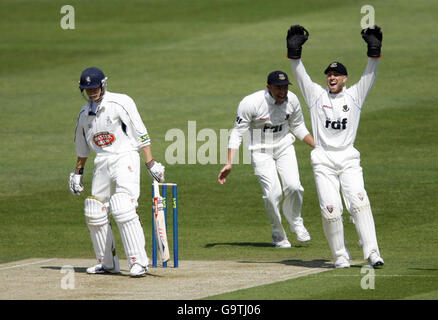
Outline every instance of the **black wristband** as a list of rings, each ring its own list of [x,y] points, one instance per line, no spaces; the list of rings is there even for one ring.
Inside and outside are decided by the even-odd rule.
[[[155,163],[155,160],[153,159],[150,161],[145,163],[147,168],[147,169],[151,169]]]
[[[78,168],[80,169],[76,168],[74,171],[75,174],[83,175],[84,168]]]

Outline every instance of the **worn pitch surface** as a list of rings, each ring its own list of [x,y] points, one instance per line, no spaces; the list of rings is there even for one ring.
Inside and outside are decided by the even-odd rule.
[[[86,274],[86,268],[95,264],[95,260],[87,259],[80,259],[40,258],[23,260],[0,265],[0,299],[16,299],[27,300],[32,299],[57,300],[121,299],[126,300],[138,299],[147,300],[192,300],[237,290],[295,278],[330,270],[330,265],[321,264],[313,266],[298,266],[287,261],[269,262],[237,261],[179,261],[179,268],[173,268],[171,260],[168,267],[150,268],[145,276],[140,278],[130,278],[126,260],[120,260],[121,270],[121,275],[92,275]]]

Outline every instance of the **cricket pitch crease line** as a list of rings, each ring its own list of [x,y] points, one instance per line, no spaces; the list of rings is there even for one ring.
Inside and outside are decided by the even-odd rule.
[[[0,270],[4,270],[16,268],[23,267],[31,265],[39,264],[55,260],[58,258],[52,258],[50,259],[42,260],[28,263],[11,266],[0,268]]]
[[[438,275],[381,275],[375,274],[374,277],[412,277],[432,277],[430,278],[438,277]],[[363,275],[323,275],[321,276],[332,277],[363,277]]]

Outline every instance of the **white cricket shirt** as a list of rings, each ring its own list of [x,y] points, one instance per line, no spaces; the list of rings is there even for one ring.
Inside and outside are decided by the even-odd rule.
[[[369,92],[376,78],[379,59],[373,58],[369,58],[365,71],[359,81],[349,88],[345,87],[339,94],[330,94],[328,87],[325,88],[313,82],[310,78],[305,69],[301,59],[291,60],[292,71],[308,107],[310,112],[315,147],[321,147],[327,150],[343,150],[354,144],[359,124],[361,109],[365,99]]]
[[[291,144],[295,141],[295,137],[290,133],[290,129],[301,141],[309,132],[305,125],[300,104],[296,95],[289,91],[285,102],[281,105],[277,105],[267,89],[256,92],[243,98],[238,107],[236,119],[235,123],[230,135],[228,148],[234,149],[238,149],[242,141],[244,135],[249,129],[250,135],[249,146],[249,150],[267,148],[269,149],[277,147],[285,143]]]
[[[97,106],[88,104],[82,107],[77,122],[75,133],[75,142],[77,155],[80,157],[88,157],[91,150],[95,151],[97,155],[104,155],[119,154],[130,151],[137,151],[142,147],[150,144],[149,136],[146,128],[139,114],[135,103],[128,95],[113,93],[106,91],[103,98]]]

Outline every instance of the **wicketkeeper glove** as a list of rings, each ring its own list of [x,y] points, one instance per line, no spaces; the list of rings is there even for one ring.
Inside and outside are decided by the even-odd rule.
[[[375,26],[371,28],[363,29],[361,32],[362,37],[365,41],[367,44],[367,53],[368,57],[380,57],[381,53],[382,41],[383,35],[381,29],[381,28],[376,25]]]
[[[302,46],[307,40],[309,36],[309,34],[307,30],[303,27],[299,25],[292,25],[288,31],[287,36],[287,47],[288,51],[287,53],[287,57],[291,59],[299,59],[301,58]]]
[[[75,170],[75,172],[70,173],[69,180],[69,187],[72,194],[76,195],[80,195],[84,190],[85,189],[82,183],[83,171],[83,169],[78,169],[80,170]]]
[[[152,160],[147,163],[146,164],[147,169],[150,176],[157,181],[162,183],[163,182],[165,181],[164,176],[165,168],[161,163],[154,161],[156,160]]]

